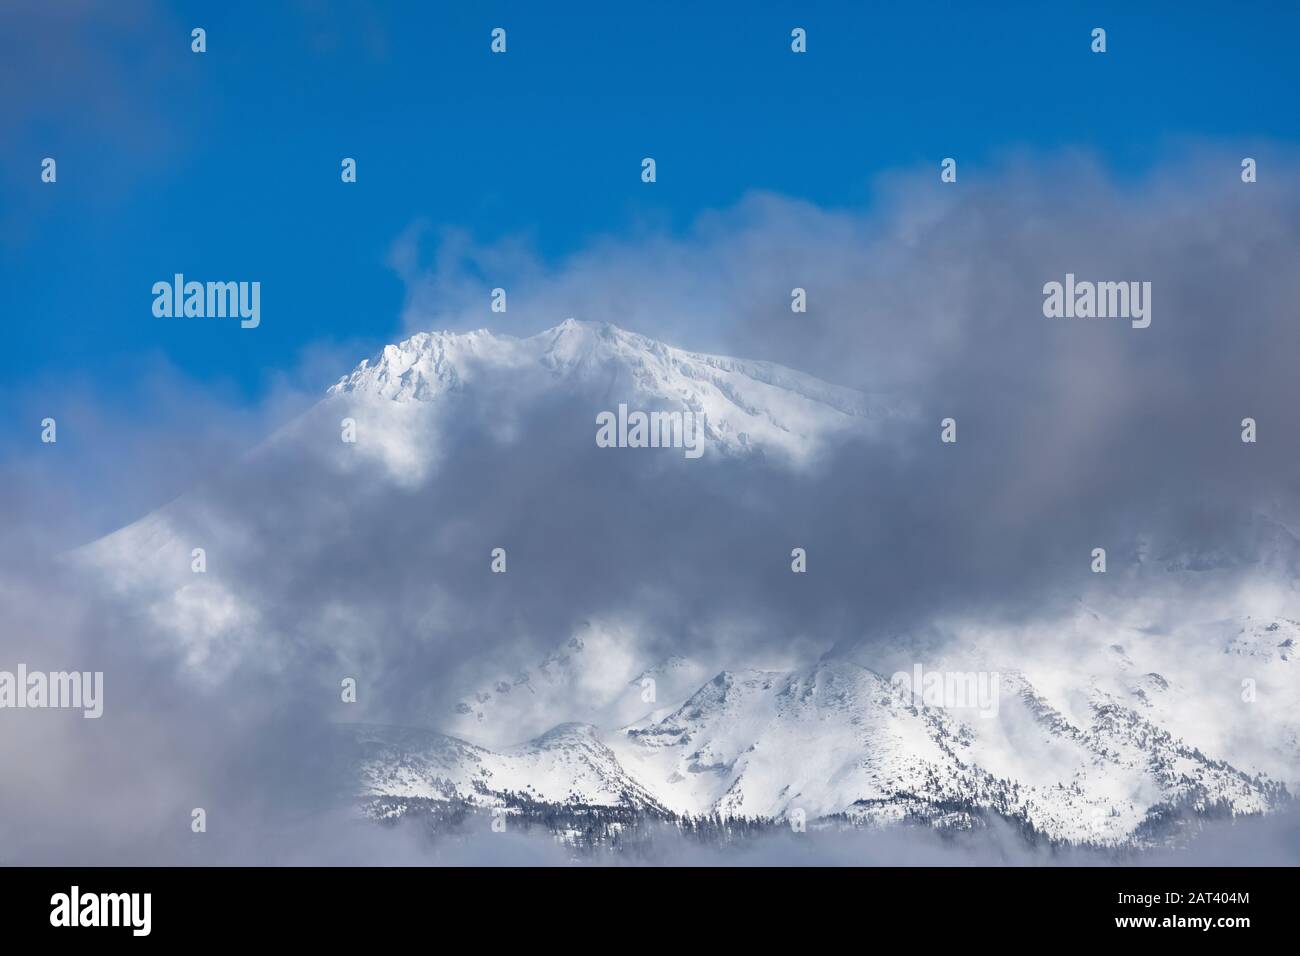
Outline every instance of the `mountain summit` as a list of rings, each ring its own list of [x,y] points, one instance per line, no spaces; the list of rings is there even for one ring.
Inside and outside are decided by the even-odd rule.
[[[594,400],[599,409],[612,409],[622,402],[635,409],[685,410],[704,415],[710,445],[725,451],[775,451],[801,461],[826,439],[841,432],[872,433],[883,420],[906,415],[901,405],[891,402],[872,403],[861,392],[827,383],[778,364],[686,351],[611,324],[570,320],[525,339],[487,331],[419,333],[364,361],[328,390],[331,397],[381,398],[400,403],[431,403],[480,391],[499,395],[503,382],[509,382],[514,400],[562,391]]]
[[[949,583],[937,574],[895,629],[897,647],[879,629],[884,592],[864,571],[888,572],[895,547],[912,544],[880,535],[889,502],[924,510],[936,507],[936,495],[879,497],[860,478],[895,464],[901,436],[939,443],[894,406],[775,364],[686,351],[607,324],[568,322],[526,339],[484,332],[418,334],[357,365],[307,412],[183,497],[79,552],[91,585],[114,593],[133,641],[161,645],[180,679],[216,691],[232,678],[262,682],[293,695],[295,715],[370,729],[356,730],[361,791],[384,815],[421,805],[426,812],[525,811],[773,820],[969,821],[995,813],[1050,839],[1099,845],[1147,845],[1192,816],[1253,815],[1276,809],[1299,778],[1293,618],[1265,611],[1267,579],[1252,565],[1249,592],[1208,599],[1214,580],[1235,581],[1232,554],[1170,551],[1159,539],[1139,553],[1140,611],[1117,617],[1088,605],[1017,624],[962,608],[937,619],[931,594]],[[620,407],[691,412],[705,419],[705,459],[609,448],[596,441],[598,416]],[[902,699],[887,674],[999,677],[1000,706]],[[955,517],[942,509],[910,520],[921,556],[936,546],[924,538]],[[1122,592],[1092,594],[1106,608],[1130,608]],[[1285,554],[1295,536],[1262,527]],[[1112,590],[1126,586],[1118,572],[1106,580]]]

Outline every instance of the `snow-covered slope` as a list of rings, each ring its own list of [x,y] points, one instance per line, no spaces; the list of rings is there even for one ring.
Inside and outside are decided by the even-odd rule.
[[[597,731],[558,729],[554,745],[575,751],[557,782],[553,758],[532,777],[513,749],[494,754],[460,745],[453,758],[425,768],[426,758],[390,740],[367,762],[364,792],[369,796],[458,796],[472,802],[502,789],[566,795],[559,804],[642,805],[681,814],[785,819],[800,811],[809,820],[840,814],[863,824],[889,823],[908,816],[938,823],[985,809],[1022,822],[1052,839],[1099,846],[1144,845],[1162,839],[1162,820],[1174,812],[1264,814],[1285,800],[1284,788],[1205,753],[1156,724],[1128,704],[1093,692],[1080,715],[1067,716],[1051,704],[1022,673],[1003,674],[999,714],[988,720],[909,699],[876,672],[849,662],[829,661],[798,672],[749,671],[720,673],[667,715],[606,733],[597,760],[589,760]],[[485,791],[467,767],[499,766],[494,761],[510,762]],[[582,776],[571,768],[598,763],[601,772]]]
[[[406,728],[363,726],[350,728],[359,751],[360,791],[362,796],[449,800],[457,798],[479,807],[500,807],[518,798],[550,804],[657,809],[657,803],[621,767],[612,751],[599,740],[596,729],[589,725],[564,723],[538,738],[518,746],[491,751],[445,735]]]
[[[550,727],[559,712],[568,720],[608,727],[619,727],[657,713],[661,716],[716,672],[700,660],[675,655],[648,665],[637,655],[638,635],[632,627],[607,621],[587,621],[579,631],[538,662],[488,679],[453,703],[448,702],[428,715],[435,726],[491,746],[512,742],[524,734],[539,733]]]

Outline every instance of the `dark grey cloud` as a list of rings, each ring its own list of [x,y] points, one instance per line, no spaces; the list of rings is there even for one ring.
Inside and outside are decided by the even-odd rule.
[[[443,244],[433,269],[421,274],[407,257],[410,324],[481,325],[489,285],[503,281],[511,293],[510,327],[538,328],[568,314],[614,322],[685,346],[777,361],[866,391],[900,395],[923,410],[913,429],[899,431],[900,455],[844,449],[825,474],[836,508],[801,515],[799,498],[779,502],[817,546],[830,596],[846,593],[850,572],[875,616],[912,615],[912,601],[1042,598],[1044,586],[1063,581],[1091,548],[1105,543],[1131,566],[1138,530],[1150,537],[1155,559],[1213,555],[1239,561],[1258,558],[1259,540],[1256,513],[1287,522],[1296,490],[1297,385],[1290,369],[1298,335],[1292,318],[1300,282],[1292,268],[1300,209],[1289,182],[1294,156],[1257,155],[1269,176],[1253,186],[1239,182],[1239,155],[1193,148],[1189,160],[1157,169],[1141,182],[1118,181],[1078,154],[1022,157],[995,171],[971,171],[958,186],[943,186],[931,171],[886,179],[869,214],[824,210],[777,197],[756,195],[734,210],[703,216],[690,233],[610,240],[548,272],[515,246],[477,250],[462,236]],[[1140,331],[1119,320],[1044,319],[1042,286],[1071,272],[1083,278],[1152,282],[1154,321]],[[1270,437],[1251,447],[1238,441],[1241,418],[1254,417]],[[937,443],[938,422],[949,415],[960,423],[957,447]],[[809,313],[792,315],[788,296],[795,285],[809,290]],[[741,485],[759,501],[763,476],[748,471]],[[780,511],[766,503],[769,527],[780,528]],[[836,514],[821,535],[818,515]],[[476,277],[518,275],[517,283]]]

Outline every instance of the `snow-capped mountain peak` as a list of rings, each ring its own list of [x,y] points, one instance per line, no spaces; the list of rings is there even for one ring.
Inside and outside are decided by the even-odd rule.
[[[612,410],[622,403],[634,410],[682,410],[702,415],[709,444],[725,452],[775,451],[801,460],[835,433],[873,434],[883,421],[909,414],[902,402],[870,399],[860,392],[834,385],[774,363],[686,351],[607,323],[570,320],[525,339],[486,331],[421,333],[383,349],[377,356],[362,362],[328,391],[332,397],[385,399],[400,403],[435,403],[453,396],[468,396],[478,389],[495,396],[503,395],[502,383],[509,383],[509,401],[522,406],[560,390],[588,399],[594,411]]]

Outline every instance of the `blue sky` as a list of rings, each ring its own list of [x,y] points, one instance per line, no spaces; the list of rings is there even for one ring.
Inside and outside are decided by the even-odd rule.
[[[569,5],[238,3],[93,6],[74,15],[15,8],[4,16],[5,156],[0,171],[0,303],[6,322],[0,369],[6,405],[73,377],[90,393],[130,404],[141,370],[163,364],[236,404],[258,402],[278,371],[296,368],[312,343],[338,344],[352,362],[401,334],[402,282],[387,261],[394,241],[414,223],[465,230],[479,243],[521,236],[549,263],[601,239],[647,229],[681,230],[703,211],[729,207],[750,190],[770,190],[828,207],[865,208],[878,174],[958,157],[964,179],[1012,151],[1084,147],[1123,175],[1144,173],[1190,141],[1295,143],[1299,9],[1294,4],[1169,4],[1134,13],[1127,4],[926,4]],[[153,318],[149,287],[177,271],[197,279],[261,281],[263,321],[255,332],[227,323]],[[46,154],[59,160],[58,184],[39,182],[39,162]],[[796,25],[808,30],[809,53],[791,54],[788,33]],[[188,46],[191,26],[207,28],[208,53],[196,56]],[[658,160],[658,183],[641,184],[639,161],[648,154]],[[339,182],[342,156],[359,160],[359,183]],[[489,53],[489,31],[508,29],[508,54]],[[1106,56],[1088,50],[1093,26],[1109,31]],[[322,388],[347,368],[313,370]],[[510,331],[487,310],[482,324]]]
[[[805,648],[849,654],[882,637],[963,638],[1009,624],[1008,637],[1082,675],[1116,623],[1128,649],[1177,647],[1188,663],[1229,658],[1182,642],[1184,622],[1218,641],[1224,621],[1293,611],[1300,522],[1300,322],[1298,4],[828,3],[513,4],[0,0],[0,580],[12,661],[109,670],[127,732],[91,737],[52,722],[0,738],[0,757],[26,761],[20,788],[0,789],[0,820],[18,821],[22,859],[184,860],[260,858],[287,845],[338,848],[337,831],[302,822],[342,778],[322,761],[339,675],[364,671],[375,723],[425,724],[434,703],[543,659],[587,621],[624,623],[647,662],[716,648],[732,667],[777,666]],[[453,317],[512,333],[565,318],[610,319],[630,300],[667,316],[642,329],[694,347],[697,328],[733,323],[736,355],[775,359],[834,383],[878,388],[902,413],[879,442],[839,441],[816,470],[787,472],[772,458],[726,457],[679,472],[596,454],[584,388],[539,400],[493,381],[433,430],[376,443],[437,457],[438,469],[414,489],[368,466],[319,467],[337,445],[333,405],[268,454],[241,456],[290,410],[281,380],[314,395],[411,326],[394,250],[423,223],[417,274],[452,229],[483,245],[522,239],[561,277],[531,296],[550,317],[530,314],[524,282],[509,274],[477,277],[513,289],[509,314]],[[1038,290],[1067,273],[1153,283],[1153,325],[1045,319]],[[151,286],[180,272],[192,279],[261,282],[262,323],[153,317]],[[102,576],[46,560],[152,514]],[[216,809],[223,837],[197,852],[187,823],[191,798]],[[1072,149],[1092,154],[1135,191],[1085,181]],[[215,592],[189,590],[191,539],[208,549]],[[498,536],[510,547],[510,592],[485,567]],[[738,207],[712,237],[692,238],[697,217]],[[797,281],[815,304],[795,319],[784,296]],[[786,571],[795,541],[813,557],[807,577]],[[1240,183],[1240,156],[1261,156],[1260,183]],[[938,422],[959,417],[961,445],[940,444]],[[1075,628],[1077,608],[1100,608],[1098,630]],[[1111,571],[1092,575],[1090,549],[1106,544]],[[58,444],[38,442],[43,416],[58,416]],[[944,156],[960,160],[958,184],[938,183]],[[489,30],[508,29],[509,53],[489,53]],[[340,183],[341,157],[358,159],[360,182]],[[792,27],[808,29],[809,54],[789,52]],[[1259,419],[1259,443],[1239,440],[1244,415]],[[58,158],[58,183],[39,182],[44,156]],[[658,159],[658,183],[639,181],[645,155]],[[1095,26],[1108,30],[1108,53],[1088,51]],[[206,28],[208,52],[190,52],[192,27]],[[154,545],[169,527],[182,561]],[[1160,590],[1169,568],[1196,571]]]

